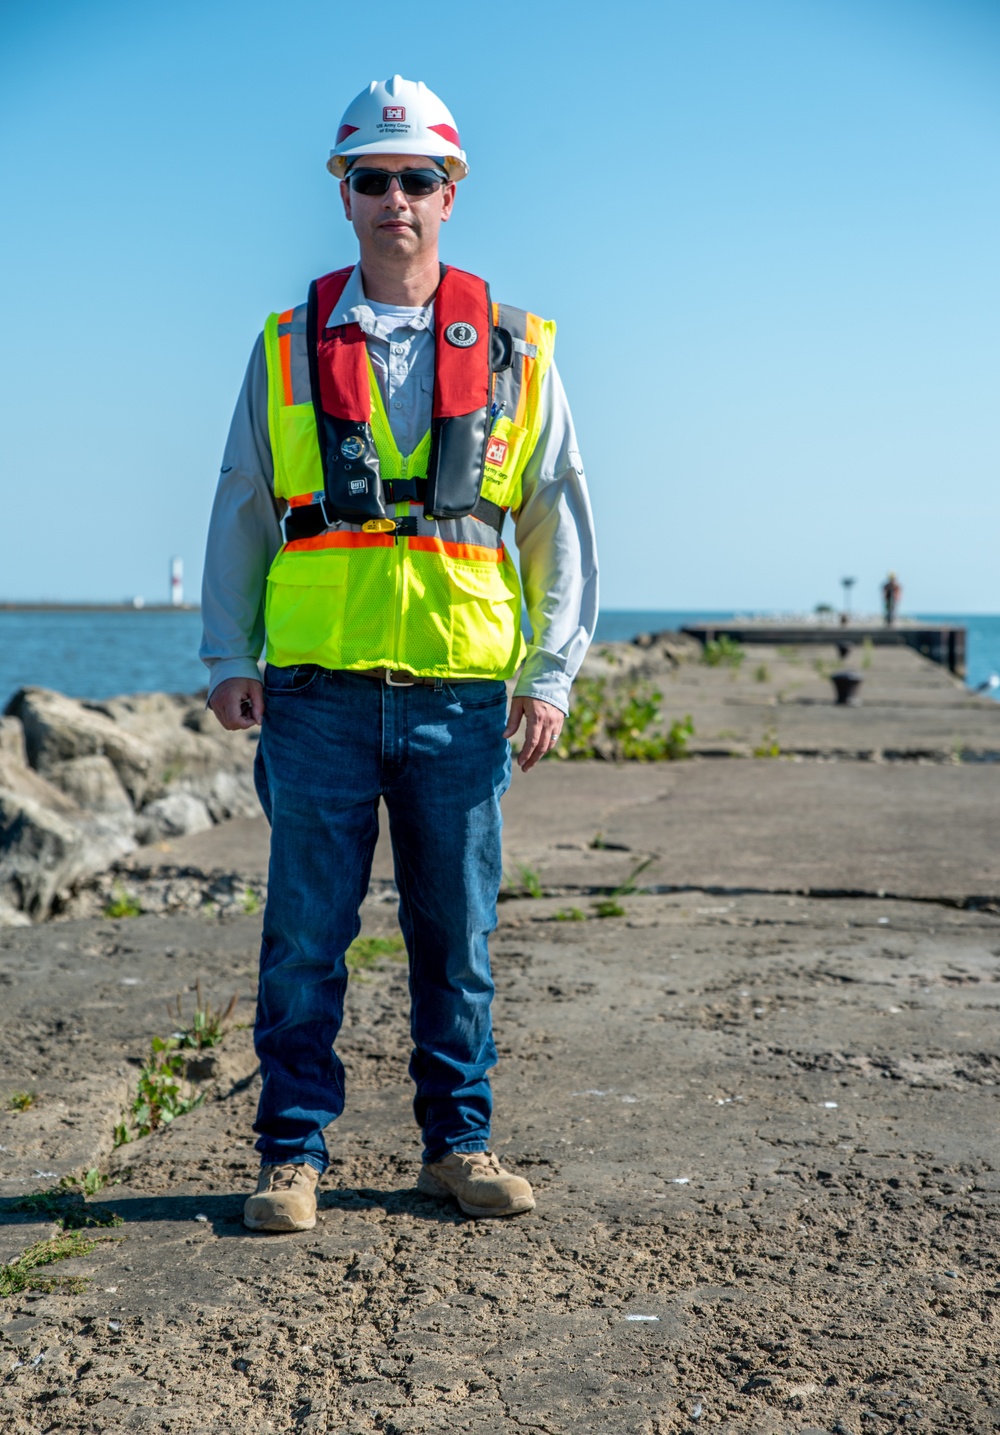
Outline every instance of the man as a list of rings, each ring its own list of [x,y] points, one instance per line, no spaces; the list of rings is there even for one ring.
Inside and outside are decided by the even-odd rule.
[[[229,436],[209,533],[203,606],[211,708],[227,730],[262,725],[254,777],[272,832],[255,1035],[263,1082],[256,1123],[261,1177],[244,1210],[247,1227],[267,1232],[312,1228],[318,1180],[328,1162],[323,1130],[344,1108],[343,1068],[335,1052],[347,980],[345,953],[358,932],[378,829],[379,799],[388,809],[402,932],[409,954],[414,1111],[425,1142],[417,1187],[477,1216],[516,1214],[535,1205],[529,1182],[503,1169],[489,1149],[493,1045],[488,944],[501,877],[500,800],[510,778],[510,738],[525,724],[519,765],[528,772],[557,742],[570,691],[597,619],[596,563],[589,503],[569,410],[553,361],[554,324],[492,301],[482,279],[439,264],[439,234],[468,168],[451,113],[426,86],[396,77],[363,90],[347,109],[329,162],[360,249],[360,262],[314,282],[307,303],[270,317],[254,351]],[[521,637],[522,589],[500,536],[508,511],[513,517],[533,637]],[[522,668],[508,716],[504,683]],[[267,665],[262,685],[257,665],[266,631]]]

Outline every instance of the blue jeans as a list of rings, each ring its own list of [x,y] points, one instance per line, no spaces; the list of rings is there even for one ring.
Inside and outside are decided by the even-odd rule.
[[[510,748],[505,738],[506,694],[502,681],[478,680],[431,686],[391,687],[372,678],[310,666],[266,669],[265,710],[255,768],[258,795],[272,828],[268,892],[264,916],[255,1040],[263,1082],[255,1129],[262,1165],[306,1160],[322,1172],[329,1162],[323,1132],[344,1108],[344,1068],[333,1047],[342,1022],[347,976],[345,953],[360,930],[359,908],[367,891],[378,830],[379,798],[388,810],[402,933],[408,950],[415,1119],[424,1132],[424,1161],[488,1149],[492,1100],[487,1072],[497,1061],[491,1022],[492,983],[488,950],[502,873],[500,798],[510,781]]]

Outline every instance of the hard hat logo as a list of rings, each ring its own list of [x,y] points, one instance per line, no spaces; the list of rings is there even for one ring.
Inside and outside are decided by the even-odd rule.
[[[353,161],[364,155],[387,154],[430,158],[443,165],[451,181],[460,180],[468,174],[468,165],[453,116],[438,96],[420,81],[411,81],[396,75],[385,81],[374,81],[351,102],[343,115],[327,167],[338,178],[343,179]]]

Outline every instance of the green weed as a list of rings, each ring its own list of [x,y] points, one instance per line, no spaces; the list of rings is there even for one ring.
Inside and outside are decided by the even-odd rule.
[[[600,918],[619,917],[626,915],[624,907],[612,897],[599,900],[593,904],[596,917]]]
[[[736,640],[724,634],[715,639],[706,641],[701,656],[702,663],[712,667],[723,666],[738,669],[744,660],[745,654],[743,646]]]
[[[8,1104],[7,1109],[12,1112],[22,1112],[28,1110],[34,1103],[36,1099],[36,1093],[27,1091],[16,1091],[8,1099]]]
[[[79,1277],[62,1279],[39,1277],[33,1273],[39,1269],[68,1258],[86,1255],[102,1242],[115,1238],[83,1236],[78,1230],[65,1231],[50,1239],[36,1242],[13,1261],[0,1266],[0,1299],[32,1289],[46,1291],[58,1289],[80,1291],[86,1283]]]
[[[196,982],[196,1002],[190,1025],[185,1025],[181,996],[177,995],[175,1008],[167,1003],[167,1011],[171,1021],[176,1020],[178,1029],[174,1034],[174,1039],[179,1048],[200,1050],[213,1048],[222,1042],[229,1022],[239,998],[237,993],[233,994],[225,1010],[213,1011],[209,1001],[203,999],[199,978]]]
[[[120,884],[116,884],[113,889],[111,900],[105,906],[103,914],[105,918],[129,918],[141,915],[141,905]]]
[[[241,903],[241,909],[245,915],[255,915],[260,909],[260,899],[257,893],[251,887],[246,887]]]
[[[554,914],[554,920],[561,921],[572,921],[577,922],[587,920],[586,914],[581,910],[575,906],[567,909],[561,909]]]
[[[13,1207],[16,1211],[53,1221],[64,1230],[111,1227],[123,1225],[122,1218],[99,1206],[88,1206],[83,1198],[87,1194],[93,1194],[105,1184],[105,1180],[94,1167],[81,1178],[72,1176],[64,1177],[58,1186],[25,1196]]]
[[[540,874],[533,868],[527,864],[515,863],[518,881],[506,876],[507,885],[514,889],[520,888],[528,898],[539,899],[545,895]]]
[[[777,758],[781,756],[781,750],[775,729],[771,728],[764,732],[760,744],[754,747],[752,755],[756,758]]]
[[[770,672],[768,667],[765,663],[761,663],[755,668],[754,675],[755,682],[764,683],[770,681]]]
[[[613,760],[650,761],[674,759],[684,756],[687,739],[693,732],[690,716],[674,722],[666,733],[657,730],[662,724],[662,694],[643,680],[632,680],[611,685],[606,678],[581,678],[574,684],[572,708],[566,719],[559,741],[550,756],[557,759],[570,760],[601,758]]]
[[[182,1075],[186,1059],[179,1049],[181,1044],[177,1037],[157,1038],[152,1040],[150,1056],[140,1072],[138,1090],[130,1111],[135,1130],[135,1137],[144,1137],[198,1106],[204,1098],[203,1093],[193,1097],[185,1094],[185,1084]]]
[[[874,645],[870,637],[866,636],[863,640],[862,647],[862,651],[861,664],[864,669],[869,669],[872,665],[874,650]]]
[[[359,937],[353,942],[346,955],[347,966],[351,970],[358,971],[372,969],[382,957],[389,957],[395,960],[405,959],[405,942],[400,934],[389,938],[373,937]]]

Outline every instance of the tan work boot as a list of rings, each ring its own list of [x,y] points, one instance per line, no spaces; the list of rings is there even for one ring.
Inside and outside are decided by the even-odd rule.
[[[464,1214],[481,1217],[496,1217],[516,1214],[533,1209],[535,1204],[531,1186],[527,1180],[504,1170],[493,1152],[451,1153],[441,1161],[422,1165],[416,1187],[421,1193],[434,1196],[454,1196]]]
[[[244,1223],[250,1230],[281,1232],[312,1229],[316,1223],[316,1188],[320,1174],[309,1162],[262,1166],[256,1192],[246,1201],[244,1209]]]

